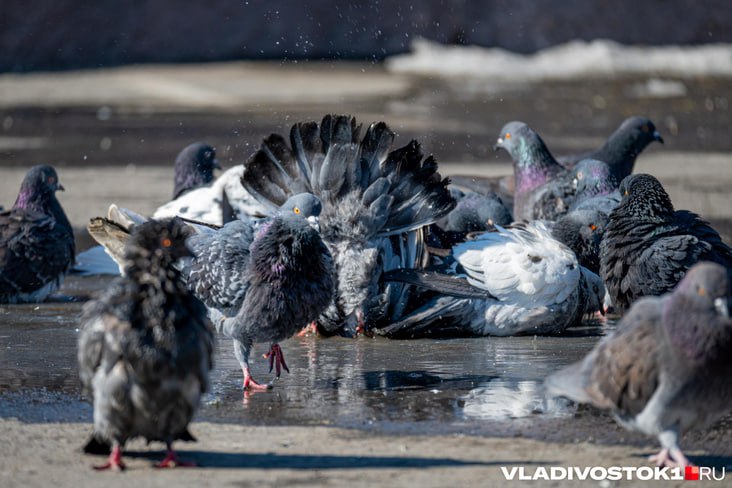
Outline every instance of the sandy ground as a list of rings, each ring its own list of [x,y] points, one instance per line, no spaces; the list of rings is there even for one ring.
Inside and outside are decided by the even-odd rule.
[[[459,436],[377,436],[361,431],[319,427],[257,427],[203,423],[192,424],[192,431],[199,439],[198,443],[178,446],[181,459],[196,462],[199,467],[157,471],[152,465],[164,455],[158,444],[147,448],[142,442],[131,442],[126,459],[127,469],[124,473],[94,472],[90,466],[102,463],[105,459],[83,455],[79,450],[87,432],[87,426],[78,424],[24,424],[14,420],[1,420],[0,425],[0,474],[5,488],[45,486],[49,485],[87,487],[106,486],[206,486],[214,483],[218,486],[340,486],[442,487],[458,484],[462,486],[561,486],[567,482],[506,481],[500,467],[524,467],[525,473],[533,474],[536,466],[641,466],[653,448],[644,449],[594,445],[587,443],[559,444],[512,438],[504,439]],[[623,481],[620,486],[647,486],[648,481]],[[683,481],[667,482],[662,486],[680,486]],[[598,486],[613,486],[607,482]]]

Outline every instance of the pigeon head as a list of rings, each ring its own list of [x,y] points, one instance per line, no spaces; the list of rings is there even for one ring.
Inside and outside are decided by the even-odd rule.
[[[213,170],[222,168],[216,158],[215,149],[209,145],[199,142],[191,144],[183,149],[178,155],[175,161],[175,169],[174,186],[173,199],[177,198],[182,194],[187,191],[207,185],[214,179]]]
[[[496,151],[502,148],[507,151],[512,158],[516,161],[520,160],[522,147],[528,144],[536,143],[541,140],[537,133],[530,128],[526,123],[518,121],[511,121],[504,125],[499,134],[496,144],[494,148]]]
[[[310,193],[300,193],[289,198],[278,210],[278,215],[284,218],[303,219],[307,220],[309,224],[317,229],[322,208],[322,202],[318,197]]]
[[[31,209],[39,211],[45,211],[48,205],[53,200],[56,191],[64,191],[64,187],[59,182],[58,176],[54,168],[48,165],[38,165],[33,167],[27,172],[21,185],[19,193],[13,208],[18,208]]]
[[[159,220],[151,220],[134,227],[126,248],[126,259],[142,270],[148,269],[150,265],[146,266],[143,264],[157,262],[163,267],[167,267],[180,258],[194,256],[186,244],[186,239],[194,232],[179,218]]]
[[[664,322],[670,342],[681,352],[686,359],[697,365],[711,366],[720,362],[730,364],[732,348],[732,321],[729,316],[730,282],[729,271],[719,264],[708,262],[700,262],[691,268],[673,291],[664,306]]]
[[[721,315],[729,316],[727,309],[726,302],[731,295],[730,290],[730,279],[728,270],[724,267],[718,264],[710,262],[700,262],[693,266],[679,283],[674,292],[694,299],[699,302],[714,306]]]
[[[620,211],[625,215],[632,217],[649,220],[664,220],[673,217],[674,211],[673,205],[667,193],[659,181],[653,176],[646,174],[634,174],[625,178],[621,183],[619,189],[622,199],[619,205],[613,212]]]
[[[617,190],[618,184],[613,176],[609,166],[605,163],[601,161],[593,159],[584,159],[573,169],[573,182],[576,189],[577,201],[592,196],[607,195]]]
[[[647,145],[655,141],[665,143],[652,121],[647,118],[639,116],[633,116],[626,119],[614,133],[609,138],[608,144],[612,145],[616,144],[626,146],[635,150],[636,155],[642,151]]]
[[[501,130],[494,149],[503,148],[508,152],[514,163],[514,175],[517,179],[516,183],[517,189],[523,191],[530,190],[546,182],[563,169],[549,151],[546,145],[539,135],[533,129],[523,122],[513,121],[506,124]]]
[[[597,210],[576,210],[560,218],[555,224],[552,230],[552,234],[555,238],[569,247],[576,255],[580,264],[596,273],[600,270],[600,245],[604,232],[609,220],[608,216]]]

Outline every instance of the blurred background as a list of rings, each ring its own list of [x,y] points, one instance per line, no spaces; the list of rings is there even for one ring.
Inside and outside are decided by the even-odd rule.
[[[4,0],[0,15],[0,205],[11,206],[24,170],[40,161],[56,165],[68,191],[61,198],[74,224],[80,227],[114,201],[146,214],[168,200],[172,187],[172,165],[178,150],[198,139],[214,145],[225,168],[244,162],[268,133],[286,130],[298,120],[319,120],[326,112],[352,114],[365,124],[384,119],[398,134],[398,144],[417,137],[428,153],[434,153],[446,173],[493,175],[511,172],[507,154],[491,151],[499,130],[507,120],[524,120],[540,133],[557,156],[598,146],[628,115],[646,115],[655,122],[667,144],[650,146],[639,159],[636,170],[655,173],[667,186],[678,208],[689,208],[722,222],[732,215],[729,105],[732,91],[732,5],[729,1],[530,0],[454,1],[229,1],[40,1],[31,6],[20,0]]]

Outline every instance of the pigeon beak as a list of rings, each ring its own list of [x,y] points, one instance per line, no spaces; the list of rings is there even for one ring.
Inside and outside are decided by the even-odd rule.
[[[498,138],[497,141],[497,142],[493,147],[494,151],[497,151],[502,148],[503,140],[502,138]]]
[[[662,144],[664,144],[664,141],[661,135],[658,131],[654,131],[653,133],[653,137],[654,139]]]
[[[724,317],[729,317],[729,304],[727,299],[721,297],[714,299],[714,304],[715,308],[720,315]]]
[[[212,166],[215,170],[216,169],[222,170],[222,167],[218,159],[214,159],[212,162]]]
[[[319,217],[315,216],[311,216],[306,219],[312,228],[313,228],[319,232],[320,232]]]
[[[65,190],[64,186],[59,183],[57,183],[56,188],[57,191],[65,191]]]

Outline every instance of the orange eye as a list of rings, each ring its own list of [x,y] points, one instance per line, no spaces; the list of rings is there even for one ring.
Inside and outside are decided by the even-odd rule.
[[[628,191],[627,190],[624,192],[624,196],[627,196],[628,195]]]
[[[590,224],[589,226],[592,231],[595,231],[597,228],[598,227],[594,224]]]
[[[506,133],[505,135],[505,139],[509,139],[511,138],[511,134],[510,133]]]
[[[706,289],[704,287],[700,287],[698,290],[698,295],[701,296],[705,296],[706,294]]]
[[[641,129],[643,132],[647,132],[649,131],[649,127],[647,125],[643,125],[642,127],[641,125]]]
[[[299,215],[301,212],[302,211],[298,208],[300,207],[294,207],[293,211],[294,213]]]
[[[170,239],[166,238],[161,241],[161,245],[166,248],[168,248],[172,245],[172,241]]]

